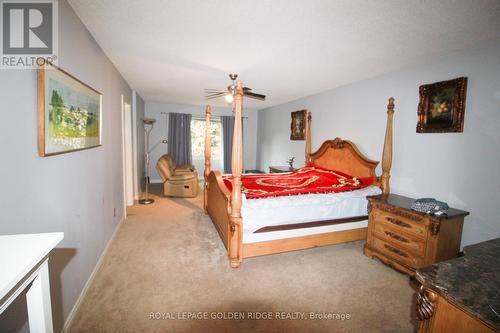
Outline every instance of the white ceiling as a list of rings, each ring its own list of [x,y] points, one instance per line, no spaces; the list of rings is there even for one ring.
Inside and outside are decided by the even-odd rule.
[[[385,0],[381,1],[353,0],[166,0],[69,0],[76,13],[130,85],[149,101],[162,101],[200,105],[205,104],[203,88],[223,88],[229,84],[228,72],[238,72],[244,84],[268,96],[266,102],[248,101],[247,105],[261,108],[278,104],[399,69],[500,40],[500,0]]]

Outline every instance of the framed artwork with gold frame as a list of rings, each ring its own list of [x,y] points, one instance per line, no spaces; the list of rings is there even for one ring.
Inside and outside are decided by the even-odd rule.
[[[38,152],[40,156],[49,156],[101,146],[102,130],[102,94],[98,91],[56,66],[45,63],[37,68],[37,78]]]
[[[433,133],[456,132],[463,132],[467,81],[467,77],[461,77],[452,80],[444,81],[420,86],[419,90],[420,96],[420,101],[418,107],[418,121],[416,129],[417,133]]]
[[[290,139],[293,140],[305,140],[306,130],[306,124],[307,110],[301,110],[299,111],[291,112],[291,132]]]

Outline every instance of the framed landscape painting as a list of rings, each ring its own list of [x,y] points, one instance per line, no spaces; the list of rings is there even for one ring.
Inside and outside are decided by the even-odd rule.
[[[88,85],[82,82],[68,73],[53,65],[45,64],[38,67],[37,78],[38,89],[37,93],[38,131],[38,152],[40,156],[46,156],[76,151],[101,146],[102,117],[101,113],[102,101],[102,94]]]
[[[306,128],[306,118],[307,110],[299,110],[301,111],[296,111],[291,113],[291,132],[290,139],[293,140],[305,140]]]
[[[467,77],[462,77],[451,80],[445,81],[420,86],[419,90],[420,96],[420,100],[418,108],[418,114],[417,133],[432,133],[455,132],[463,132],[467,81]]]

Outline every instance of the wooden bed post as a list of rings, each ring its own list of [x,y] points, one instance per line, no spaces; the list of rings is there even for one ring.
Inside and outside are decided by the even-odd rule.
[[[311,125],[312,119],[311,112],[308,112],[307,115],[307,121],[306,138],[305,157],[305,165],[306,165],[310,162],[311,146]]]
[[[241,177],[243,165],[242,161],[243,155],[242,123],[243,86],[241,81],[238,81],[237,84],[234,98],[235,108],[234,118],[235,116],[232,151],[232,190],[230,198],[230,225],[229,248],[229,257],[231,267],[236,268],[240,265],[242,258],[242,225],[241,208],[242,202],[241,181]]]
[[[394,103],[394,98],[390,97],[388,101],[387,114],[387,120],[385,138],[383,151],[382,162],[382,170],[381,181],[382,189],[384,194],[388,194],[390,191],[389,178],[390,180],[390,172],[392,164],[392,139],[393,125]]]
[[[211,134],[210,136],[211,130],[210,126],[211,112],[211,106],[207,105],[205,109],[205,146],[204,155],[205,159],[204,164],[205,168],[204,169],[204,208],[205,212],[207,211],[208,195],[208,177],[211,171]]]

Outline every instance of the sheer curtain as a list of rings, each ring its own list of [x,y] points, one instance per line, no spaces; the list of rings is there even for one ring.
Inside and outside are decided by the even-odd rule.
[[[233,140],[234,124],[235,119],[234,116],[221,116],[222,129],[223,135],[222,134],[223,140],[223,157],[224,173],[232,173],[231,164],[232,144]]]
[[[169,113],[168,136],[168,152],[177,165],[192,164],[191,143],[191,120],[192,116],[191,114],[173,113]]]

